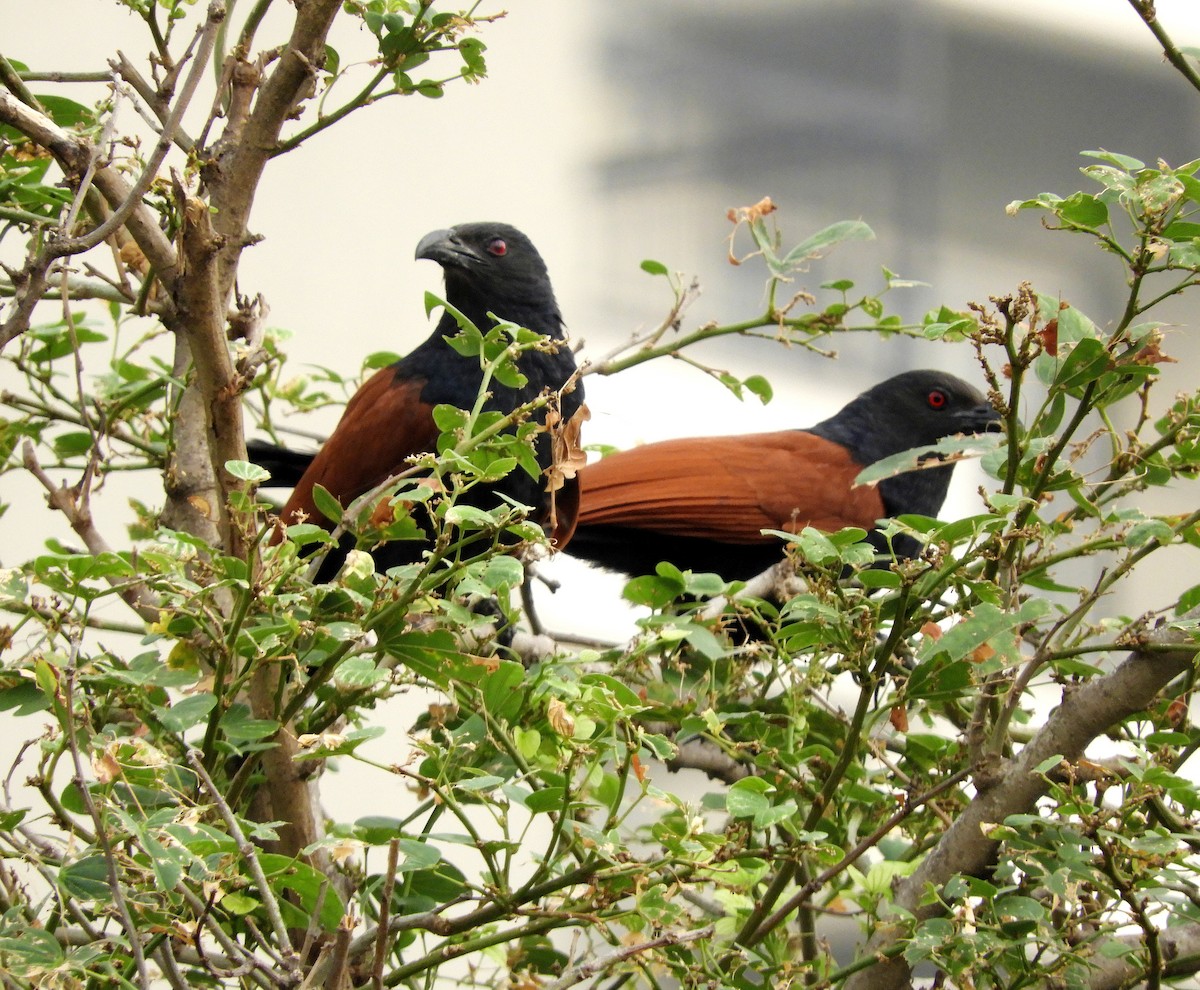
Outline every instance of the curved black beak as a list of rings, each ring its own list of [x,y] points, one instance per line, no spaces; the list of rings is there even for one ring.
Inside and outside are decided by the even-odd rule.
[[[415,256],[416,260],[432,260],[443,266],[448,265],[464,266],[481,259],[478,253],[459,238],[455,230],[451,228],[431,231],[422,237],[417,246]]]
[[[1002,430],[1002,421],[1000,415],[991,404],[985,402],[956,414],[956,419],[960,427],[960,432],[967,433],[998,432]]]

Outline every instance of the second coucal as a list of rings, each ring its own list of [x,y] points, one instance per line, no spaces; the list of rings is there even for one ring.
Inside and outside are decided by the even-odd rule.
[[[832,417],[808,429],[746,435],[678,439],[649,444],[608,456],[580,471],[580,511],[569,553],[593,563],[630,574],[652,573],[661,560],[685,569],[717,573],[729,580],[745,580],[767,569],[783,557],[782,540],[762,530],[798,531],[808,525],[829,532],[852,526],[874,531],[878,520],[903,514],[937,515],[947,494],[953,463],[892,476],[873,486],[854,486],[854,478],[868,465],[911,448],[931,445],[950,435],[998,429],[999,416],[978,390],[953,375],[924,369],[894,376],[858,396]]]

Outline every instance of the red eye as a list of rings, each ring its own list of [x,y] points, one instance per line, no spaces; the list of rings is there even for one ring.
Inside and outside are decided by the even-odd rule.
[[[499,257],[504,256],[507,252],[507,244],[502,238],[497,238],[488,243],[486,250],[493,255]]]
[[[926,400],[928,405],[931,409],[938,410],[945,408],[949,400],[948,395],[943,391],[939,389],[934,389],[929,392]]]

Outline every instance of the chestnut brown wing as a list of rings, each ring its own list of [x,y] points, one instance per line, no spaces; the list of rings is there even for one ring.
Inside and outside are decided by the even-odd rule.
[[[862,468],[843,446],[802,430],[737,436],[681,439],[650,444],[604,458],[580,471],[581,499],[578,526],[612,525],[683,537],[741,544],[775,542],[775,538],[762,535],[763,528],[797,531],[808,525],[830,532],[850,525],[870,529],[886,513],[876,488],[853,486],[853,480]]]
[[[425,379],[397,379],[394,366],[377,372],[365,382],[348,403],[338,426],[316,455],[285,505],[281,516],[286,524],[296,523],[301,512],[310,521],[328,525],[313,501],[313,487],[318,484],[324,487],[344,506],[360,495],[407,468],[406,457],[435,449],[438,432],[432,416],[432,406],[419,399]]]

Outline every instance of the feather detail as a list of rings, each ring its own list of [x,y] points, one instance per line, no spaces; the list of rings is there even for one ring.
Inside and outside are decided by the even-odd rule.
[[[358,496],[406,469],[406,458],[435,449],[438,432],[432,417],[432,407],[419,400],[424,379],[397,380],[395,366],[378,370],[352,397],[334,433],[315,456],[310,467],[292,493],[281,514],[284,524],[296,523],[301,512],[308,521],[326,524],[313,499],[313,487],[318,484],[325,488],[344,506]],[[346,451],[354,451],[354,457],[346,457]]]
[[[777,538],[761,534],[765,528],[796,532],[808,525],[831,532],[849,525],[871,529],[885,513],[880,495],[874,488],[853,488],[853,480],[862,468],[844,447],[806,431],[796,430],[738,436],[676,439],[631,449],[588,466],[580,472],[581,498],[579,526],[616,525],[670,535],[736,544],[775,543]]]

